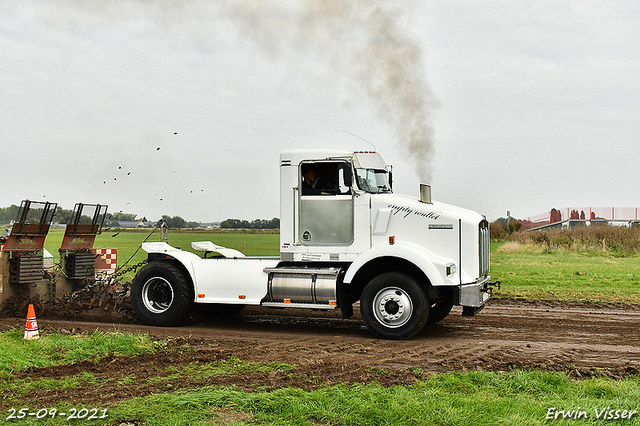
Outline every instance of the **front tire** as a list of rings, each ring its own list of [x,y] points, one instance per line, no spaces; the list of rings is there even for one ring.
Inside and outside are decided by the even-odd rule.
[[[191,281],[175,262],[170,260],[158,260],[150,263],[143,267],[133,280],[131,290],[131,299],[133,308],[138,317],[144,322],[151,325],[166,326],[177,326],[186,324],[191,319],[193,312],[194,299],[193,286]]]
[[[391,340],[409,339],[422,330],[425,325],[429,315],[430,305],[428,297],[422,287],[410,276],[400,273],[384,273],[372,279],[365,288],[361,297],[361,314],[366,326],[378,337]]]

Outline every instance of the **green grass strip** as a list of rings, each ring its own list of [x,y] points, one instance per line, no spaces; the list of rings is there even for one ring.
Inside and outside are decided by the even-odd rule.
[[[36,390],[59,389],[65,390],[97,383],[97,381],[93,374],[85,372],[76,376],[57,379],[53,378],[29,379],[0,379],[0,391],[8,400],[19,401],[19,397]]]
[[[143,353],[150,353],[154,351],[154,344],[147,335],[115,332],[103,332],[97,331],[93,333],[70,335],[59,333],[41,333],[38,340],[24,340],[24,331],[15,330],[0,333],[0,378],[6,378],[14,372],[21,371],[31,367],[38,368],[71,363],[89,359],[98,359],[110,353],[125,355],[137,355]]]
[[[575,381],[560,373],[524,372],[502,373],[475,372],[442,374],[408,387],[385,388],[376,384],[347,386],[340,385],[309,392],[292,388],[260,393],[245,393],[231,388],[203,388],[190,392],[154,395],[121,403],[109,412],[115,425],[130,419],[145,425],[197,425],[230,424],[291,425],[482,425],[491,424],[514,425],[577,424],[611,424],[611,419],[603,420],[602,410],[615,410],[640,411],[640,378],[632,377],[624,380],[598,379]],[[572,411],[577,419],[546,419],[550,412],[553,418],[561,410],[563,416]],[[624,425],[640,425],[640,415],[636,414],[624,421]]]
[[[574,380],[561,373],[515,371],[508,373],[475,372],[441,374],[408,386],[385,387],[375,384],[337,385],[313,391],[289,388],[266,392],[247,393],[232,387],[205,387],[168,394],[157,394],[125,401],[111,407],[93,406],[87,409],[107,410],[108,418],[90,424],[112,425],[131,424],[148,426],[215,425],[356,425],[360,426],[397,425],[556,425],[640,425],[640,415],[636,413],[624,420],[623,415],[640,411],[640,377],[634,376],[621,380],[601,378],[585,380]],[[26,418],[15,423],[57,425],[70,424],[65,418],[43,419]],[[58,411],[81,410],[82,406],[69,401],[57,406]],[[605,419],[607,415],[619,415],[620,419]]]

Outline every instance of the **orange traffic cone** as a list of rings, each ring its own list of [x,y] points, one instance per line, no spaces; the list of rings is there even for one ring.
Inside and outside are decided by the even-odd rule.
[[[35,339],[39,339],[39,333],[36,319],[35,310],[33,304],[29,304],[28,309],[26,327],[25,333],[23,338],[27,340]]]

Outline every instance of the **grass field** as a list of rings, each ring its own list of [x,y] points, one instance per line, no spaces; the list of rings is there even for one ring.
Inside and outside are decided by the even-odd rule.
[[[197,241],[211,241],[218,245],[239,250],[249,256],[279,256],[279,234],[268,232],[249,232],[245,233],[217,231],[203,232],[176,231],[169,231],[168,238],[168,243],[173,246],[188,251],[195,252],[191,247],[191,243]],[[160,241],[160,231],[156,230],[150,237],[151,230],[129,230],[125,231],[111,230],[98,235],[94,244],[94,248],[118,248],[118,267],[122,266],[138,249],[143,241],[148,237],[148,242],[155,242]],[[61,245],[64,234],[64,229],[51,229],[48,233],[44,247],[54,256],[56,263],[59,259],[58,249]],[[130,264],[136,263],[146,258],[146,254],[141,248],[130,262]]]
[[[307,425],[408,425],[544,425],[549,423],[587,425],[613,423],[596,417],[609,407],[616,407],[618,418],[633,412],[640,397],[640,383],[637,378],[618,381],[595,379],[578,382],[570,381],[561,374],[522,372],[503,374],[477,372],[464,374],[443,374],[408,387],[385,388],[375,385],[338,385],[310,392],[291,388],[267,392],[249,393],[226,387],[205,387],[189,392],[158,394],[143,398],[138,398],[107,408],[108,421],[100,424],[119,425],[123,424],[166,425]],[[23,424],[70,424],[61,417],[54,420],[27,419]],[[630,420],[616,420],[627,425],[640,425],[636,412]],[[584,413],[580,419],[562,420],[562,415],[577,417],[576,411]],[[58,409],[68,411],[70,407],[83,408],[72,404],[64,404]],[[559,420],[553,419],[555,412],[562,412]]]
[[[53,408],[67,412],[71,409],[97,409],[99,414],[108,414],[107,418],[94,421],[71,421],[61,417],[40,419],[31,418],[17,419],[25,405],[20,403],[20,396],[36,390],[43,392],[56,388],[68,389],[80,385],[99,387],[108,379],[97,377],[88,372],[59,379],[49,377],[30,381],[13,378],[14,373],[32,368],[72,362],[89,358],[96,359],[109,354],[113,357],[154,351],[163,348],[162,342],[153,342],[145,336],[116,333],[94,333],[75,335],[45,333],[39,341],[23,341],[20,331],[0,332],[0,390],[2,394],[3,419],[9,424],[23,424],[192,425],[237,425],[244,424],[277,425],[473,425],[499,424],[512,425],[545,425],[559,412],[585,413],[580,419],[552,420],[561,424],[611,424],[602,418],[602,411],[607,409],[635,411],[640,400],[640,378],[636,376],[621,380],[603,379],[573,380],[561,373],[515,371],[503,373],[476,372],[442,374],[428,377],[409,386],[383,387],[375,384],[333,385],[310,391],[288,388],[266,392],[262,391],[246,392],[234,387],[218,387],[206,386],[184,391],[161,393],[128,400],[107,406],[83,406],[70,401],[51,406],[28,406],[30,412]],[[248,363],[232,358],[225,361],[194,365],[183,369],[172,369],[166,379],[159,376],[153,380],[175,379],[181,375],[217,375],[238,376],[253,371],[286,371],[293,366],[274,363]],[[627,425],[639,425],[640,419],[637,413],[631,419],[621,420]],[[135,381],[136,376],[120,380]],[[179,350],[186,351],[190,348],[182,345]]]
[[[624,407],[634,409],[640,396],[640,381],[636,378],[619,381],[604,380],[570,381],[561,374],[522,372],[502,374],[477,372],[464,374],[454,373],[438,375],[408,387],[383,388],[377,385],[338,385],[310,392],[294,389],[286,389],[265,393],[248,393],[226,388],[221,389],[205,388],[184,394],[160,395],[124,403],[118,406],[113,414],[131,418],[145,418],[148,425],[189,425],[228,424],[225,419],[234,418],[233,424],[300,425],[470,425],[503,424],[508,425],[543,425],[550,421],[546,419],[552,407],[562,410],[581,410],[588,414],[588,419],[571,420],[571,424],[596,424],[596,409],[600,412],[607,407]],[[637,417],[624,424],[640,424]]]
[[[575,251],[560,249],[550,250],[537,246],[528,246],[517,244],[501,242],[492,244],[491,273],[493,278],[501,280],[503,284],[502,289],[497,292],[499,297],[537,300],[541,299],[550,300],[574,301],[640,303],[640,258],[636,256],[628,257],[614,257],[605,251]]]
[[[10,377],[12,372],[21,371],[35,367],[45,367],[65,363],[71,363],[112,353],[127,355],[136,355],[141,353],[153,351],[153,342],[145,335],[126,334],[120,333],[96,333],[80,335],[66,335],[58,333],[49,334],[44,338],[32,341],[23,341],[23,331],[18,331],[0,333],[0,380]]]

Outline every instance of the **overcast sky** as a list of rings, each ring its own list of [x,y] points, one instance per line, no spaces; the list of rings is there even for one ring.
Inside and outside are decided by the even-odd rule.
[[[417,196],[420,180],[430,180],[434,199],[478,211],[492,220],[510,213],[519,219],[560,207],[640,206],[640,3],[636,1],[416,1],[336,0],[328,2],[236,0],[204,1],[0,0],[0,144],[2,152],[0,208],[25,200],[52,201],[70,210],[76,202],[108,204],[110,212],[121,211],[154,220],[165,214],[198,221],[279,217],[278,152],[293,148],[376,149],[394,168],[395,192]],[[409,124],[421,127],[418,133],[407,130]],[[418,144],[407,133],[420,135]]]

